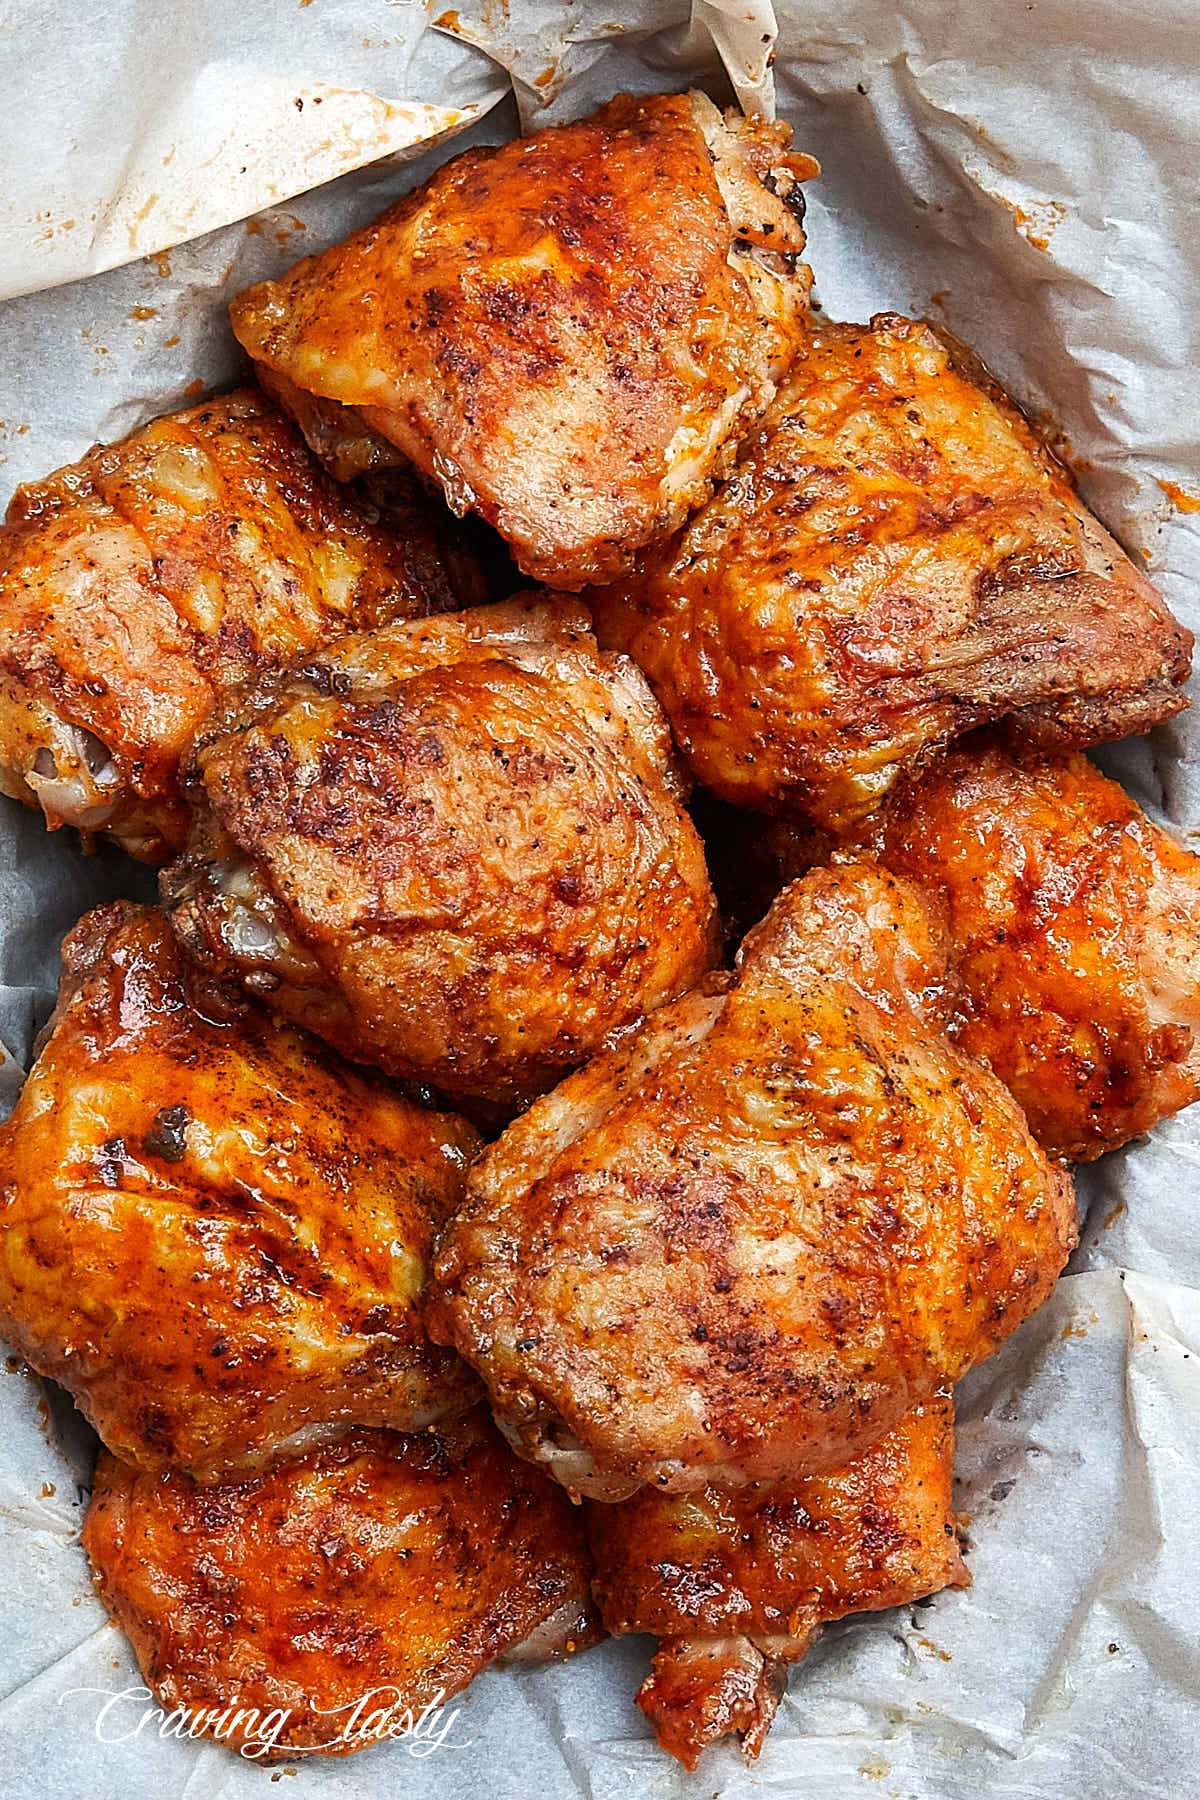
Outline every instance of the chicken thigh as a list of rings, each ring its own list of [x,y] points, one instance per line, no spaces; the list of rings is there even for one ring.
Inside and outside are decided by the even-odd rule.
[[[87,915],[65,941],[63,986],[49,1038],[0,1137],[0,1330],[37,1371],[63,1383],[112,1451],[144,1469],[177,1466],[205,1479],[257,1464],[348,1423],[415,1429],[470,1406],[478,1390],[461,1362],[426,1340],[422,1312],[432,1232],[453,1207],[478,1140],[464,1120],[426,1110],[339,1064],[320,1047],[244,1002],[232,1009],[190,984],[175,942],[160,914],[123,903]]]
[[[186,1707],[193,1735],[212,1737],[254,1759],[314,1753],[345,1754],[398,1735],[422,1719],[428,1743],[453,1722],[436,1711],[501,1654],[548,1656],[585,1648],[600,1636],[588,1596],[589,1562],[581,1520],[554,1484],[513,1457],[480,1409],[450,1426],[408,1437],[389,1431],[353,1431],[307,1455],[241,1482],[201,1488],[177,1470],[160,1477],[130,1469],[102,1453],[83,1536],[104,1601],[133,1644],[147,1682],[166,1712]]]
[[[834,1471],[778,1486],[714,1487],[680,1496],[648,1488],[618,1505],[588,1504],[588,1533],[597,1569],[592,1587],[607,1629],[615,1634],[650,1632],[660,1639],[651,1674],[637,1697],[664,1747],[693,1770],[702,1747],[731,1732],[740,1734],[747,1754],[756,1756],[771,1724],[789,1664],[802,1660],[822,1623],[851,1613],[906,1604],[946,1587],[968,1584],[952,1514],[953,1402],[946,1394],[919,1403],[865,1453]]]
[[[1104,777],[1081,755],[1015,757],[999,744],[966,745],[896,792],[885,819],[878,849],[889,866],[919,885],[944,913],[961,988],[953,1030],[966,1053],[986,1060],[1017,1097],[1037,1138],[1053,1154],[1075,1160],[1095,1158],[1200,1097],[1200,859],[1151,821],[1118,785]]]
[[[567,590],[619,574],[637,549],[676,528],[728,467],[733,449],[761,414],[794,347],[808,294],[799,182],[817,171],[810,158],[788,153],[789,128],[719,110],[702,94],[614,98],[590,118],[501,146],[465,152],[347,242],[241,294],[230,308],[234,330],[264,379],[339,475],[405,458],[441,484],[452,509],[477,512],[500,531],[527,576]]]
[[[162,879],[170,917],[191,953],[353,1057],[507,1114],[588,1056],[605,1036],[691,985],[716,959],[717,916],[699,839],[684,810],[669,735],[647,688],[627,659],[597,655],[585,609],[572,602],[517,601],[347,640],[267,681],[208,729],[194,756],[197,823],[189,851]]]
[[[897,1423],[907,1409],[984,1358],[1045,1299],[1077,1236],[1070,1178],[1045,1161],[1007,1089],[946,1040],[945,953],[916,889],[876,869],[819,870],[787,889],[741,949],[734,978],[711,978],[531,1107],[476,1163],[462,1207],[440,1241],[428,1328],[480,1370],[501,1427],[519,1452],[543,1463],[573,1492],[616,1501],[648,1482],[677,1493],[717,1484],[791,1480],[844,1463]]]
[[[853,835],[902,773],[965,730],[1006,717],[1014,735],[1042,744],[1082,745],[1146,729],[1183,708],[1192,641],[1145,578],[1076,498],[1064,474],[982,370],[926,326],[886,313],[866,327],[831,325],[815,328],[728,483],[677,538],[646,553],[633,577],[589,597],[601,642],[628,651],[646,672],[696,778],[730,803],[794,813],[836,836]]]
[[[182,844],[187,816],[176,785],[180,751],[221,695],[247,674],[348,630],[476,602],[486,596],[471,554],[438,519],[440,509],[405,482],[389,491],[391,531],[380,523],[380,507],[337,487],[311,457],[298,433],[260,394],[244,390],[168,416],[16,493],[0,536],[0,791],[43,809],[48,824],[105,832],[140,859],[158,862]]]

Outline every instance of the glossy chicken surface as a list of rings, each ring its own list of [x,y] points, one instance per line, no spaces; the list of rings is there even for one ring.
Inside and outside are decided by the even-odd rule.
[[[694,1494],[662,1494],[648,1487],[622,1504],[587,1506],[589,1536],[597,1569],[593,1588],[605,1625],[614,1634],[650,1632],[660,1639],[651,1674],[638,1696],[664,1747],[691,1769],[705,1744],[736,1731],[749,1754],[758,1754],[790,1664],[804,1657],[821,1623],[855,1612],[898,1606],[967,1580],[950,1507],[954,1448],[952,1399],[937,1395],[917,1405],[861,1456],[831,1472],[778,1486],[708,1487]]]
[[[1038,1140],[1054,1154],[1082,1161],[1117,1146],[1200,1097],[1200,859],[1151,821],[1117,784],[1103,777],[1083,755],[1015,756],[996,743],[971,743],[895,794],[882,831],[880,853],[893,869],[917,883],[944,912],[961,988],[954,1029],[962,1049],[987,1061],[1017,1097]]]
[[[1004,718],[1015,735],[1041,744],[1082,745],[1146,729],[1183,708],[1192,641],[1145,578],[1085,509],[1022,417],[966,353],[947,346],[928,326],[884,313],[866,327],[831,324],[814,329],[731,479],[676,539],[646,554],[632,578],[590,598],[601,641],[628,651],[647,674],[696,778],[728,802],[796,814],[837,836],[853,835],[902,773],[971,727]]]
[[[391,530],[379,523],[379,507],[334,484],[314,460],[296,429],[260,394],[244,389],[166,417],[17,492],[0,535],[0,791],[43,809],[49,825],[107,832],[139,859],[162,861],[186,836],[186,815],[177,786],[178,760],[189,737],[227,690],[245,675],[353,628],[473,603],[483,596],[469,553],[456,547],[434,504],[403,485],[391,495]]]
[[[597,654],[585,608],[534,598],[356,637],[271,679],[214,726],[195,753],[196,829],[188,854],[163,875],[170,918],[193,954],[354,1057],[461,1098],[510,1111],[589,1055],[603,1037],[693,984],[715,960],[717,923],[700,841],[685,812],[668,731],[644,682],[627,659]]]
[[[456,1203],[477,1139],[463,1120],[425,1110],[337,1063],[317,1045],[246,1004],[231,1008],[188,983],[174,938],[157,912],[120,903],[87,915],[65,941],[62,991],[50,1036],[0,1137],[0,1333],[39,1371],[65,1385],[111,1451],[150,1471],[173,1465],[207,1479],[314,1441],[343,1422],[416,1429],[469,1406],[477,1391],[466,1369],[425,1337],[422,1314],[432,1233]]]
[[[644,1027],[531,1107],[474,1165],[465,1202],[439,1244],[429,1325],[434,1339],[454,1344],[486,1381],[496,1418],[520,1453],[545,1463],[571,1491],[611,1501],[649,1482],[669,1493],[816,1474],[857,1455],[922,1399],[985,1357],[1047,1296],[1077,1234],[1070,1180],[1045,1161],[1007,1090],[944,1037],[946,957],[917,891],[876,869],[819,870],[788,889],[742,947],[734,979],[718,978],[653,1015]]]
[[[817,169],[808,157],[789,154],[787,127],[718,110],[703,94],[616,98],[589,118],[504,145],[466,152],[348,241],[239,296],[230,308],[234,331],[268,383],[339,475],[404,457],[441,484],[452,509],[477,512],[501,532],[527,576],[571,590],[622,572],[637,549],[676,528],[724,472],[737,442],[762,413],[796,340],[808,293],[799,183]]]
[[[208,1735],[257,1755],[344,1754],[400,1734],[405,1722],[450,1699],[499,1655],[529,1653],[541,1658],[587,1647],[599,1637],[588,1595],[589,1563],[581,1520],[555,1485],[510,1454],[480,1409],[448,1427],[407,1437],[391,1431],[359,1431],[243,1482],[202,1488],[175,1470],[163,1476],[134,1472],[102,1453],[83,1535],[103,1599],[133,1644],[147,1682],[167,1713],[179,1706],[209,1717]],[[433,1714],[426,1729],[430,1738],[445,1720]],[[470,1736],[462,1725],[449,1738]]]

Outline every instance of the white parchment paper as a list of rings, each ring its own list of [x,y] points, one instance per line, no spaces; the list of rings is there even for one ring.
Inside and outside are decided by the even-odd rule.
[[[444,12],[405,0],[212,0],[203,8],[14,0],[0,21],[8,100],[0,222],[0,293],[24,295],[0,307],[0,494],[238,371],[223,304],[235,289],[337,238],[452,152],[417,141],[452,128],[495,142],[527,123],[576,115],[621,86],[645,90],[713,77],[718,45],[738,93],[771,99],[825,168],[810,200],[811,252],[823,305],[843,317],[891,306],[941,317],[974,346],[1070,455],[1090,501],[1200,631],[1200,409],[1194,379],[1200,311],[1200,49],[1194,0],[996,0],[976,9],[923,0],[782,0],[613,0],[497,0]],[[968,1519],[973,1589],[830,1629],[793,1680],[759,1764],[721,1747],[689,1778],[658,1751],[631,1699],[647,1665],[647,1641],[610,1645],[551,1671],[489,1671],[465,1695],[450,1746],[421,1761],[400,1745],[269,1772],[216,1749],[159,1738],[153,1718],[124,1742],[96,1738],[102,1696],[138,1681],[129,1651],[92,1594],[77,1539],[91,1447],[71,1408],[19,1369],[0,1370],[0,1795],[124,1800],[140,1793],[231,1800],[267,1792],[371,1800],[393,1795],[486,1797],[853,1796],[1067,1800],[1200,1797],[1200,1108],[1081,1176],[1083,1242],[1053,1301],[961,1389],[957,1504]],[[153,884],[114,851],[90,860],[7,803],[0,812],[0,1036],[21,1059],[53,998],[59,936],[89,904]],[[1140,799],[1200,846],[1200,715],[1104,755]],[[138,1707],[110,1712],[102,1736],[115,1740],[137,1728]],[[0,1059],[0,1103],[20,1076]]]

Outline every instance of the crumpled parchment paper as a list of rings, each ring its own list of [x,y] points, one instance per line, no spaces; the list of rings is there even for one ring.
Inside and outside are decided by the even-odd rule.
[[[500,141],[518,127],[578,114],[622,86],[646,91],[713,77],[716,45],[739,94],[775,103],[825,169],[810,195],[811,247],[821,302],[838,317],[891,307],[939,316],[976,348],[1068,454],[1089,500],[1161,584],[1179,615],[1200,630],[1200,416],[1192,370],[1198,350],[1200,81],[1193,0],[993,0],[986,8],[948,8],[932,0],[782,0],[626,0],[497,0],[429,13],[411,0],[214,0],[204,9],[16,0],[0,38],[10,69],[0,263],[0,325],[0,494],[237,372],[223,306],[232,291],[343,235],[451,152],[444,142],[408,163],[425,135],[468,124],[466,141]],[[758,1765],[723,1746],[690,1779],[657,1750],[631,1698],[647,1666],[647,1641],[610,1644],[560,1668],[488,1672],[467,1692],[447,1745],[422,1760],[401,1744],[269,1772],[218,1749],[162,1738],[139,1702],[99,1708],[139,1679],[128,1649],[92,1594],[76,1537],[90,1467],[91,1441],[71,1407],[17,1367],[0,1368],[0,1794],[118,1800],[140,1793],[237,1800],[283,1781],[289,1794],[371,1800],[397,1793],[479,1800],[771,1795],[1088,1800],[1200,1796],[1200,1108],[1079,1176],[1083,1241],[1052,1302],[961,1388],[957,1504],[967,1520],[972,1589],[831,1628],[797,1672]],[[60,933],[91,903],[153,882],[113,851],[90,860],[13,805],[0,812],[0,1036],[21,1059],[53,1000]],[[1142,802],[1200,846],[1200,713],[1103,755]],[[0,1102],[20,1078],[13,1059],[0,1062]]]

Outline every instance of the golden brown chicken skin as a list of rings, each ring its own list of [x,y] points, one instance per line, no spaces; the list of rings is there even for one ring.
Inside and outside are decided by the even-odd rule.
[[[1134,801],[1081,755],[1015,756],[996,743],[971,742],[895,793],[881,833],[880,854],[894,870],[917,883],[944,912],[961,988],[954,1028],[962,1049],[987,1061],[1020,1101],[1035,1135],[1052,1154],[1076,1160],[1094,1159],[1200,1097],[1200,860],[1147,818]]]
[[[788,889],[742,947],[733,981],[718,978],[653,1015],[642,1029],[531,1107],[474,1166],[465,1202],[439,1244],[429,1324],[434,1339],[454,1344],[486,1380],[496,1418],[519,1452],[546,1464],[572,1492],[620,1500],[646,1482],[677,1493],[717,1484],[791,1480],[844,1463],[897,1423],[907,1409],[987,1356],[1046,1297],[1076,1237],[1070,1180],[1045,1161],[1007,1089],[944,1037],[946,956],[917,890],[874,868],[817,871]]]
[[[177,1470],[161,1476],[130,1470],[102,1452],[83,1536],[102,1596],[131,1641],[147,1682],[166,1711],[187,1707],[193,1735],[211,1737],[252,1758],[313,1753],[344,1754],[403,1734],[407,1722],[423,1720],[427,1745],[444,1729],[452,1742],[470,1734],[436,1711],[502,1654],[562,1655],[595,1642],[599,1634],[588,1596],[589,1563],[581,1521],[554,1483],[514,1459],[479,1408],[451,1426],[410,1436],[388,1431],[358,1431],[243,1482],[201,1488]]]
[[[162,879],[171,919],[192,953],[354,1057],[460,1098],[510,1111],[587,1057],[605,1036],[691,985],[715,960],[717,920],[700,841],[683,808],[669,735],[647,687],[627,659],[598,655],[582,606],[533,599],[396,627],[345,642],[271,680],[215,725],[194,754],[197,825],[189,851]]]
[[[158,913],[121,903],[87,915],[65,941],[63,987],[50,1036],[0,1137],[0,1331],[37,1371],[63,1383],[112,1451],[144,1469],[178,1466],[204,1478],[257,1463],[347,1423],[415,1428],[469,1406],[476,1390],[463,1365],[426,1340],[422,1314],[432,1232],[454,1206],[478,1140],[464,1120],[424,1110],[337,1062],[317,1045],[244,1003],[230,1011],[188,982],[174,938]]]
[[[245,389],[166,417],[17,492],[0,535],[0,791],[41,808],[51,829],[65,823],[109,834],[136,857],[156,862],[180,846],[186,833],[186,813],[176,785],[180,751],[222,694],[247,674],[352,629],[474,602],[484,596],[469,553],[437,519],[441,509],[402,482],[387,491],[391,530],[380,524],[380,507],[335,485],[314,460],[296,429],[259,394]]]
[[[788,151],[788,127],[717,110],[703,94],[616,98],[588,119],[458,157],[347,242],[241,294],[230,308],[234,331],[268,383],[340,476],[402,457],[440,483],[453,510],[477,512],[500,531],[527,576],[567,590],[620,574],[638,548],[677,527],[726,469],[736,443],[761,414],[793,347],[809,293],[799,184],[817,165]]]
[[[664,1748],[693,1770],[703,1746],[735,1731],[748,1755],[758,1755],[785,1684],[787,1666],[803,1658],[821,1624],[848,1614],[897,1606],[969,1580],[959,1549],[951,1503],[954,1444],[952,1399],[946,1394],[919,1403],[861,1456],[829,1473],[774,1487],[706,1488],[696,1494],[666,1495],[648,1487],[620,1505],[588,1505],[588,1532],[596,1567],[593,1588],[606,1628],[615,1634],[649,1632],[661,1640],[651,1672],[638,1697]]]
[[[629,651],[647,674],[697,779],[731,803],[795,813],[837,836],[852,835],[902,773],[971,727],[1007,717],[1014,733],[1042,744],[1081,745],[1146,729],[1183,708],[1192,641],[1142,575],[1079,502],[1062,471],[983,372],[924,325],[885,313],[866,327],[833,324],[814,329],[730,480],[677,538],[647,553],[631,579],[590,597],[601,642]]]

